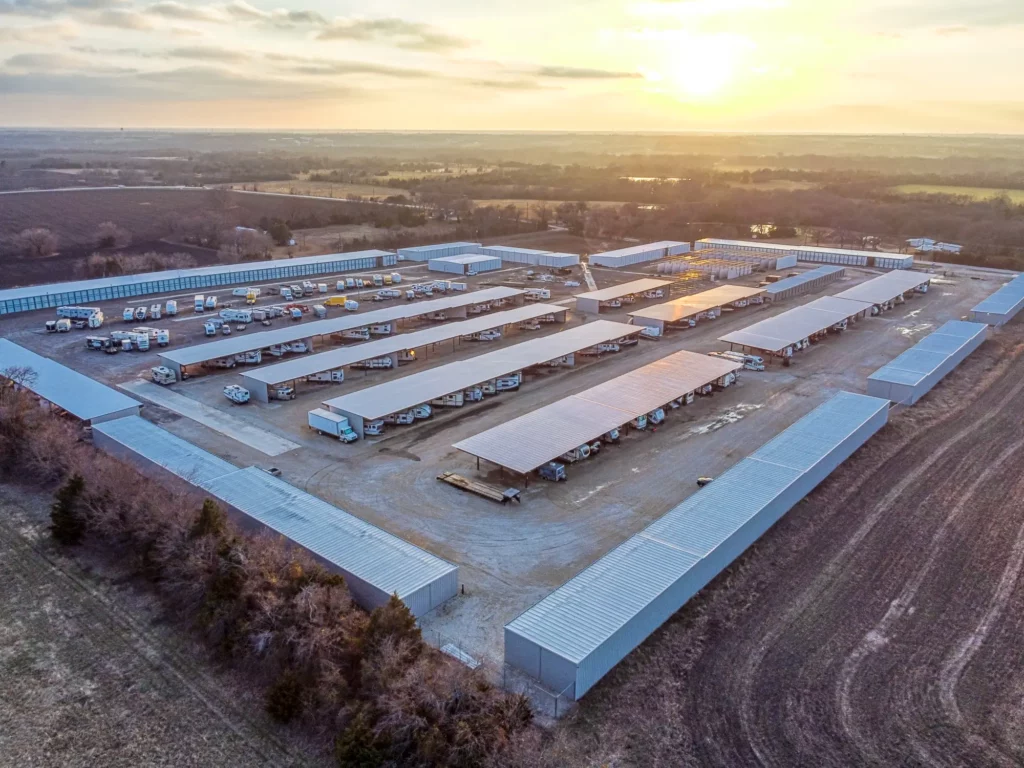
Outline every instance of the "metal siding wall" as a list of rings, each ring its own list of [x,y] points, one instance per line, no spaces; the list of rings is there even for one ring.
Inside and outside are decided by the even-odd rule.
[[[554,691],[559,692],[571,685],[575,687],[578,673],[577,664],[554,653],[545,648],[540,647],[540,674],[539,679]]]
[[[541,647],[506,627],[504,631],[504,657],[506,663],[524,672],[536,680],[540,680],[541,667],[540,665]]]
[[[577,311],[589,313],[598,314],[600,310],[600,303],[598,300],[585,298],[576,298],[576,307]]]
[[[868,379],[867,384],[867,395],[896,402],[900,402],[894,395],[894,387],[892,383],[886,381],[875,379]]]
[[[130,416],[139,416],[142,405],[140,402],[139,406],[130,408],[96,417],[89,420],[91,424],[97,424]]]

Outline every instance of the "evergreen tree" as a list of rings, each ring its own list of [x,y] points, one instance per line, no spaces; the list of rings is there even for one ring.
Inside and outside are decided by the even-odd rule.
[[[219,538],[223,538],[226,528],[226,517],[218,505],[210,499],[206,499],[201,510],[198,514],[190,532],[190,537],[194,539],[209,535],[215,536]]]
[[[55,495],[55,501],[51,507],[51,533],[55,540],[64,545],[68,546],[78,544],[81,540],[85,531],[85,522],[80,507],[80,502],[85,486],[83,477],[76,473],[70,477]]]
[[[335,744],[335,755],[338,765],[344,768],[378,768],[384,764],[384,753],[378,748],[371,724],[364,711],[360,711],[341,734],[337,738]]]
[[[409,641],[414,652],[418,651],[422,641],[421,629],[417,626],[416,620],[407,607],[399,598],[397,594],[393,594],[387,603],[375,609],[371,614],[366,636],[367,647],[372,649],[379,645],[384,639],[393,638],[397,643],[404,639]]]

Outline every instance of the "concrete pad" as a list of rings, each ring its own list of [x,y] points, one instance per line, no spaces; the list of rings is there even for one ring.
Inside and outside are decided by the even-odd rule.
[[[299,445],[275,434],[247,423],[239,418],[211,407],[185,396],[178,394],[167,388],[148,381],[139,380],[120,384],[120,388],[204,425],[213,430],[270,456],[276,456],[300,447]]]

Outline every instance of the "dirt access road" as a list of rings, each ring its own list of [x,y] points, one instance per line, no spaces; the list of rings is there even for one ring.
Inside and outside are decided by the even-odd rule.
[[[859,765],[1014,766],[1024,764],[1024,667],[1020,663],[1020,639],[1024,625],[1024,494],[1022,413],[1024,408],[1024,327],[1002,330],[916,408],[903,412],[827,482],[789,514],[752,549],[585,698],[577,715],[559,727],[566,764],[613,763],[650,766],[850,766]]]
[[[118,588],[110,576],[86,571],[57,553],[44,528],[48,498],[0,485],[0,713],[0,765],[47,766],[292,766],[313,764],[279,739],[258,705],[210,670],[203,653],[183,645],[175,629],[154,622],[155,602]]]

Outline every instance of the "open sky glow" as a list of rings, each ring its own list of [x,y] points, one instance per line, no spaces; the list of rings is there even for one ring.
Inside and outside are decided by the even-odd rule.
[[[1017,0],[516,0],[380,0],[374,3],[315,0],[216,0],[0,0],[0,125],[287,129],[705,131],[1024,133],[1024,2]]]

